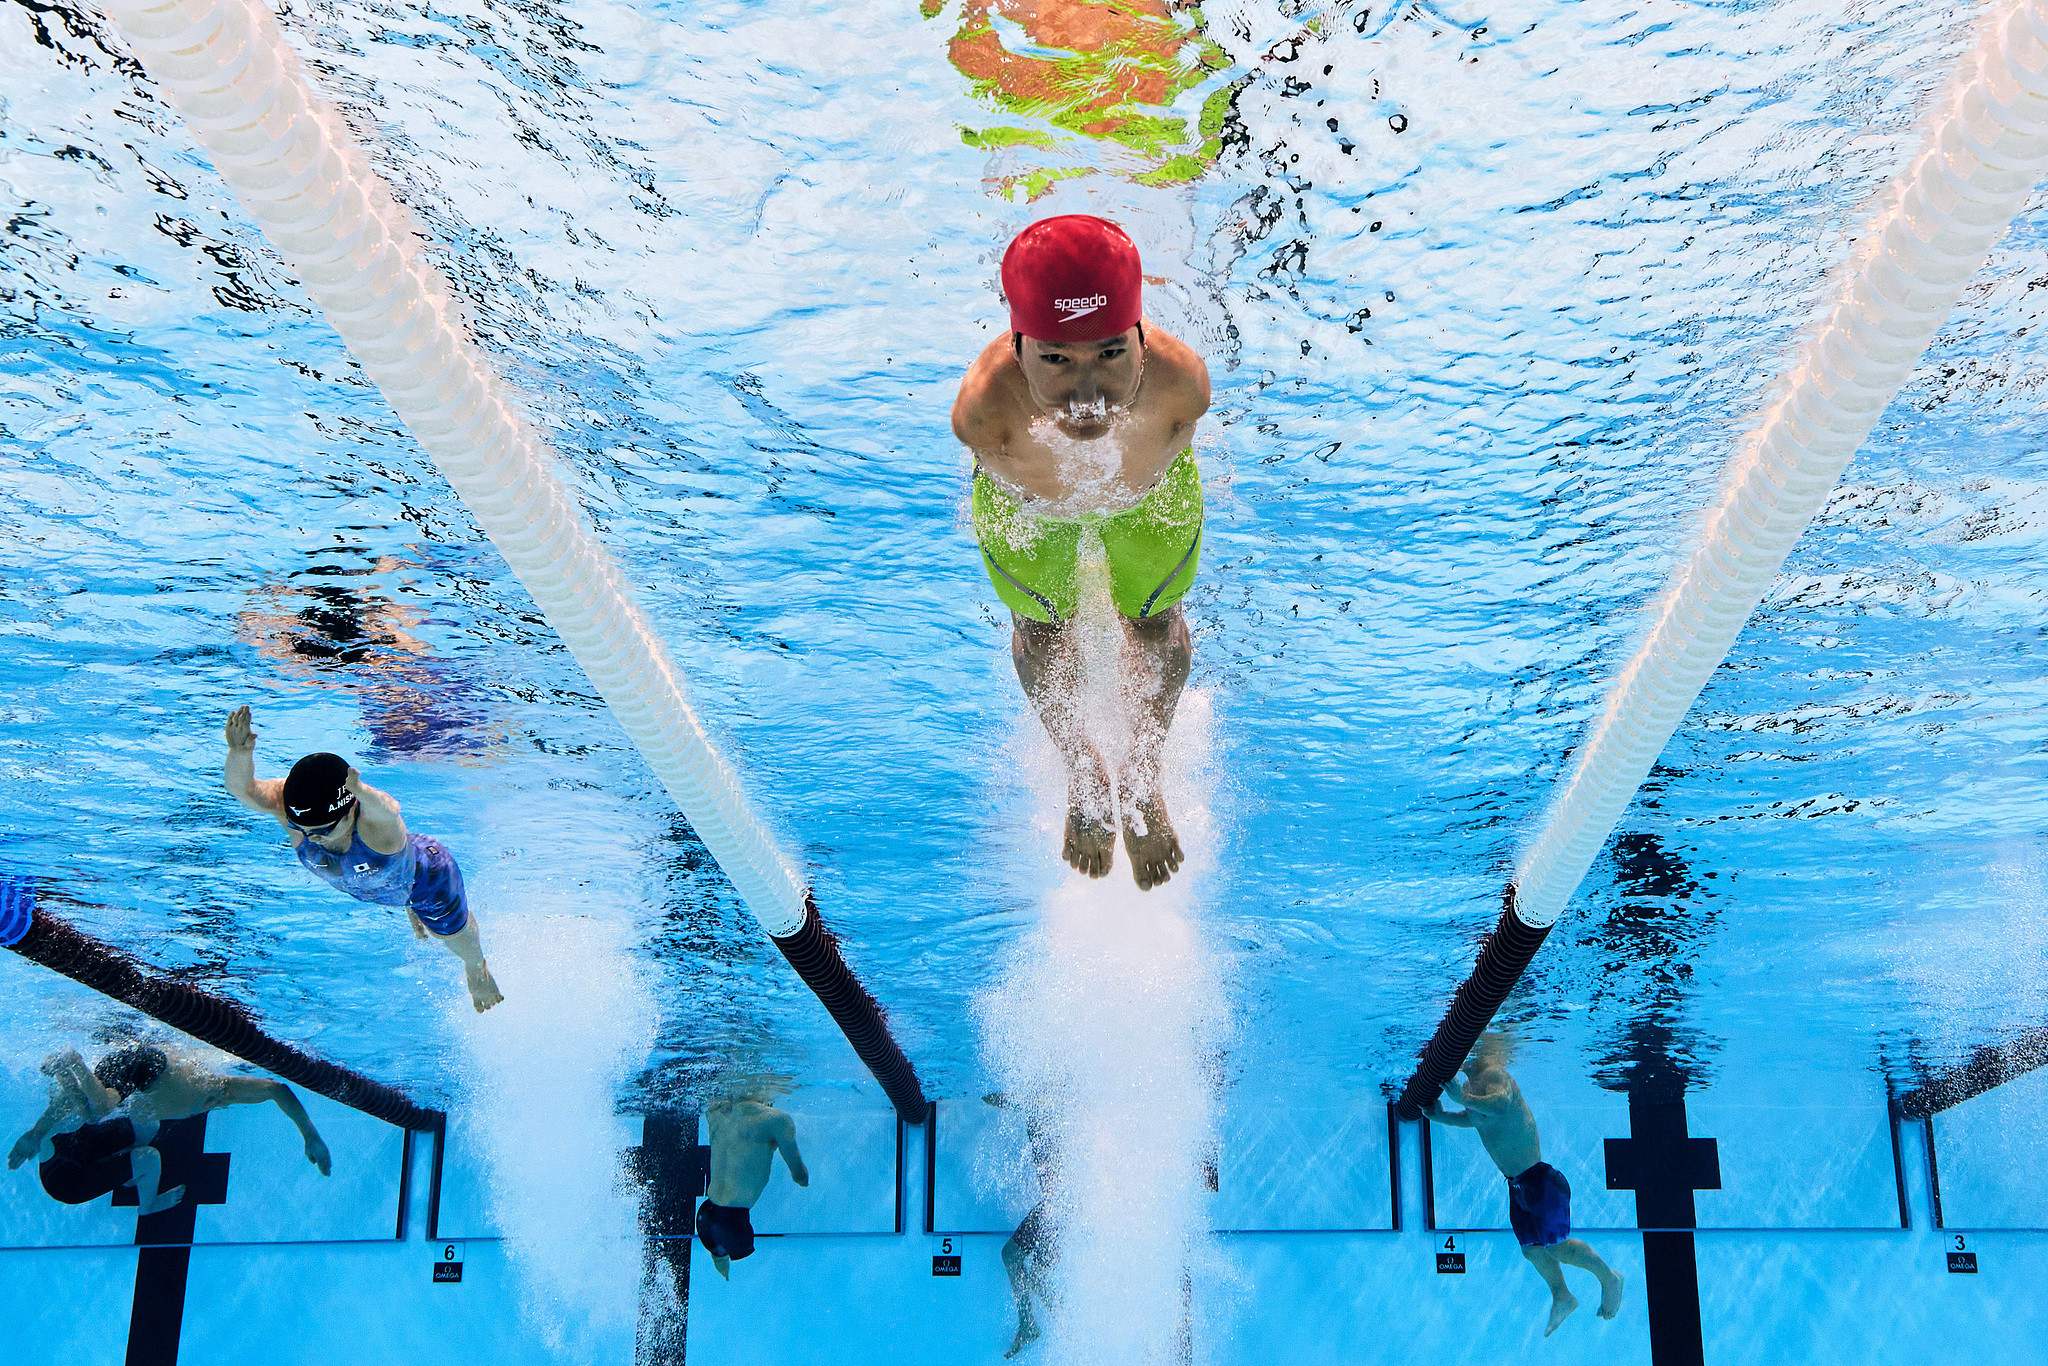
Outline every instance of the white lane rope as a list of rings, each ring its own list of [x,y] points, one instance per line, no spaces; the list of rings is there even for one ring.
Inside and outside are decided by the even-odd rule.
[[[317,94],[270,10],[258,0],[102,0],[102,8],[409,430],[426,449],[536,601],[769,935],[789,936],[805,923],[807,888],[753,812],[730,765],[711,742],[661,641],[634,600],[618,566],[587,525],[574,496],[553,475],[550,453],[466,330],[439,271],[419,255],[415,223],[355,143],[339,111]]]
[[[1620,674],[1541,832],[1527,848],[1515,875],[1516,913],[1532,928],[1554,924],[1658,756],[1775,576],[1789,551],[1951,311],[1966,284],[2048,169],[2048,0],[2018,0],[1990,28],[1924,153],[1892,187],[1892,209],[1872,254],[1845,272],[1824,326],[1806,343],[1780,400],[1764,415],[1645,642]]]

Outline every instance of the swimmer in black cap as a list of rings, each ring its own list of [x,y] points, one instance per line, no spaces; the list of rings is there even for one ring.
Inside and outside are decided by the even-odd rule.
[[[255,734],[248,705],[234,710],[226,724],[225,783],[230,794],[250,809],[273,816],[286,826],[295,855],[309,871],[357,900],[406,907],[414,933],[423,940],[431,934],[462,961],[474,1008],[481,1013],[503,1000],[481,950],[477,919],[468,908],[462,875],[454,857],[437,840],[408,832],[396,800],[363,782],[358,771],[337,755],[321,752],[300,758],[285,779],[258,780],[254,769]]]
[[[274,1102],[300,1131],[307,1159],[325,1176],[331,1172],[331,1153],[296,1095],[282,1081],[216,1075],[189,1058],[173,1059],[155,1044],[132,1042],[113,1048],[88,1071],[75,1050],[65,1050],[46,1061],[42,1069],[52,1080],[50,1105],[36,1125],[17,1140],[9,1157],[10,1170],[45,1152],[38,1174],[48,1195],[66,1204],[86,1204],[128,1184],[136,1187],[140,1214],[148,1215],[174,1207],[184,1195],[182,1185],[161,1191],[162,1157],[152,1144],[161,1124],[231,1105]]]

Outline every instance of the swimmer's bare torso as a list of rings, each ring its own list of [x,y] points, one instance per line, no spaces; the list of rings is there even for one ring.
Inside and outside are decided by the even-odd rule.
[[[284,1083],[266,1078],[233,1077],[214,1073],[191,1059],[174,1059],[162,1075],[148,1087],[128,1098],[122,1108],[135,1123],[160,1123],[186,1118],[228,1106],[274,1102],[301,1132],[307,1158],[325,1175],[331,1172],[330,1152],[299,1100]]]
[[[984,349],[963,380],[951,417],[956,436],[972,451],[981,468],[1047,516],[1068,516],[1119,512],[1136,504],[1157,484],[1192,438],[1195,425],[1209,405],[1209,378],[1205,363],[1186,345],[1155,325],[1142,324],[1114,337],[1083,343],[1048,343],[1008,333]]]
[[[808,1186],[808,1172],[797,1144],[794,1122],[788,1114],[752,1099],[714,1105],[705,1112],[711,1141],[711,1170],[705,1195],[713,1204],[750,1209],[759,1198],[770,1177],[773,1155],[780,1149],[795,1185]]]
[[[1514,1078],[1499,1066],[1482,1066],[1469,1071],[1463,1084],[1452,1082],[1443,1087],[1446,1095],[1463,1105],[1469,1123],[1502,1173],[1512,1179],[1543,1160],[1538,1125]]]

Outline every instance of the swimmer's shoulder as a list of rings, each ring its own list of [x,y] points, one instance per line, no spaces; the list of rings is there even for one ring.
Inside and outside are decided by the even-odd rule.
[[[1210,379],[1206,363],[1197,352],[1165,329],[1157,327],[1148,320],[1145,327],[1147,379],[1155,383],[1154,399],[1168,416],[1181,423],[1191,423],[1207,411],[1210,403]]]
[[[964,377],[951,414],[955,436],[973,450],[1000,450],[1008,441],[1024,403],[1022,375],[1015,362],[1010,333],[1004,332],[999,339],[990,343],[971,364]]]

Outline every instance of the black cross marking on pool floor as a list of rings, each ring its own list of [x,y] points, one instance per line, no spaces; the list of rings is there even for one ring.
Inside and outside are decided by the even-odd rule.
[[[1632,1190],[1636,1197],[1638,1227],[1642,1229],[1652,1360],[1655,1366],[1703,1366],[1703,1341],[1694,1235],[1696,1216],[1694,1191],[1721,1189],[1716,1140],[1689,1136],[1683,1095],[1674,1100],[1651,1100],[1632,1094],[1629,1101],[1631,1138],[1605,1140],[1608,1190]]]
[[[643,1311],[640,1316],[635,1359],[644,1366],[682,1366],[686,1340],[690,1266],[696,1202],[709,1186],[710,1148],[696,1143],[699,1116],[689,1111],[660,1111],[645,1116],[642,1145],[626,1152],[627,1171],[642,1189],[640,1221],[647,1242],[646,1273],[651,1276],[661,1264],[668,1266],[674,1278],[675,1292],[682,1311],[675,1321],[662,1322]]]
[[[204,1152],[206,1115],[163,1123],[151,1145],[162,1156],[162,1189],[185,1185],[184,1198],[169,1211],[138,1217],[135,1241],[141,1248],[138,1257],[125,1366],[177,1366],[190,1257],[198,1205],[225,1203],[231,1155]],[[136,1206],[140,1203],[134,1186],[122,1186],[113,1193],[114,1206]]]

